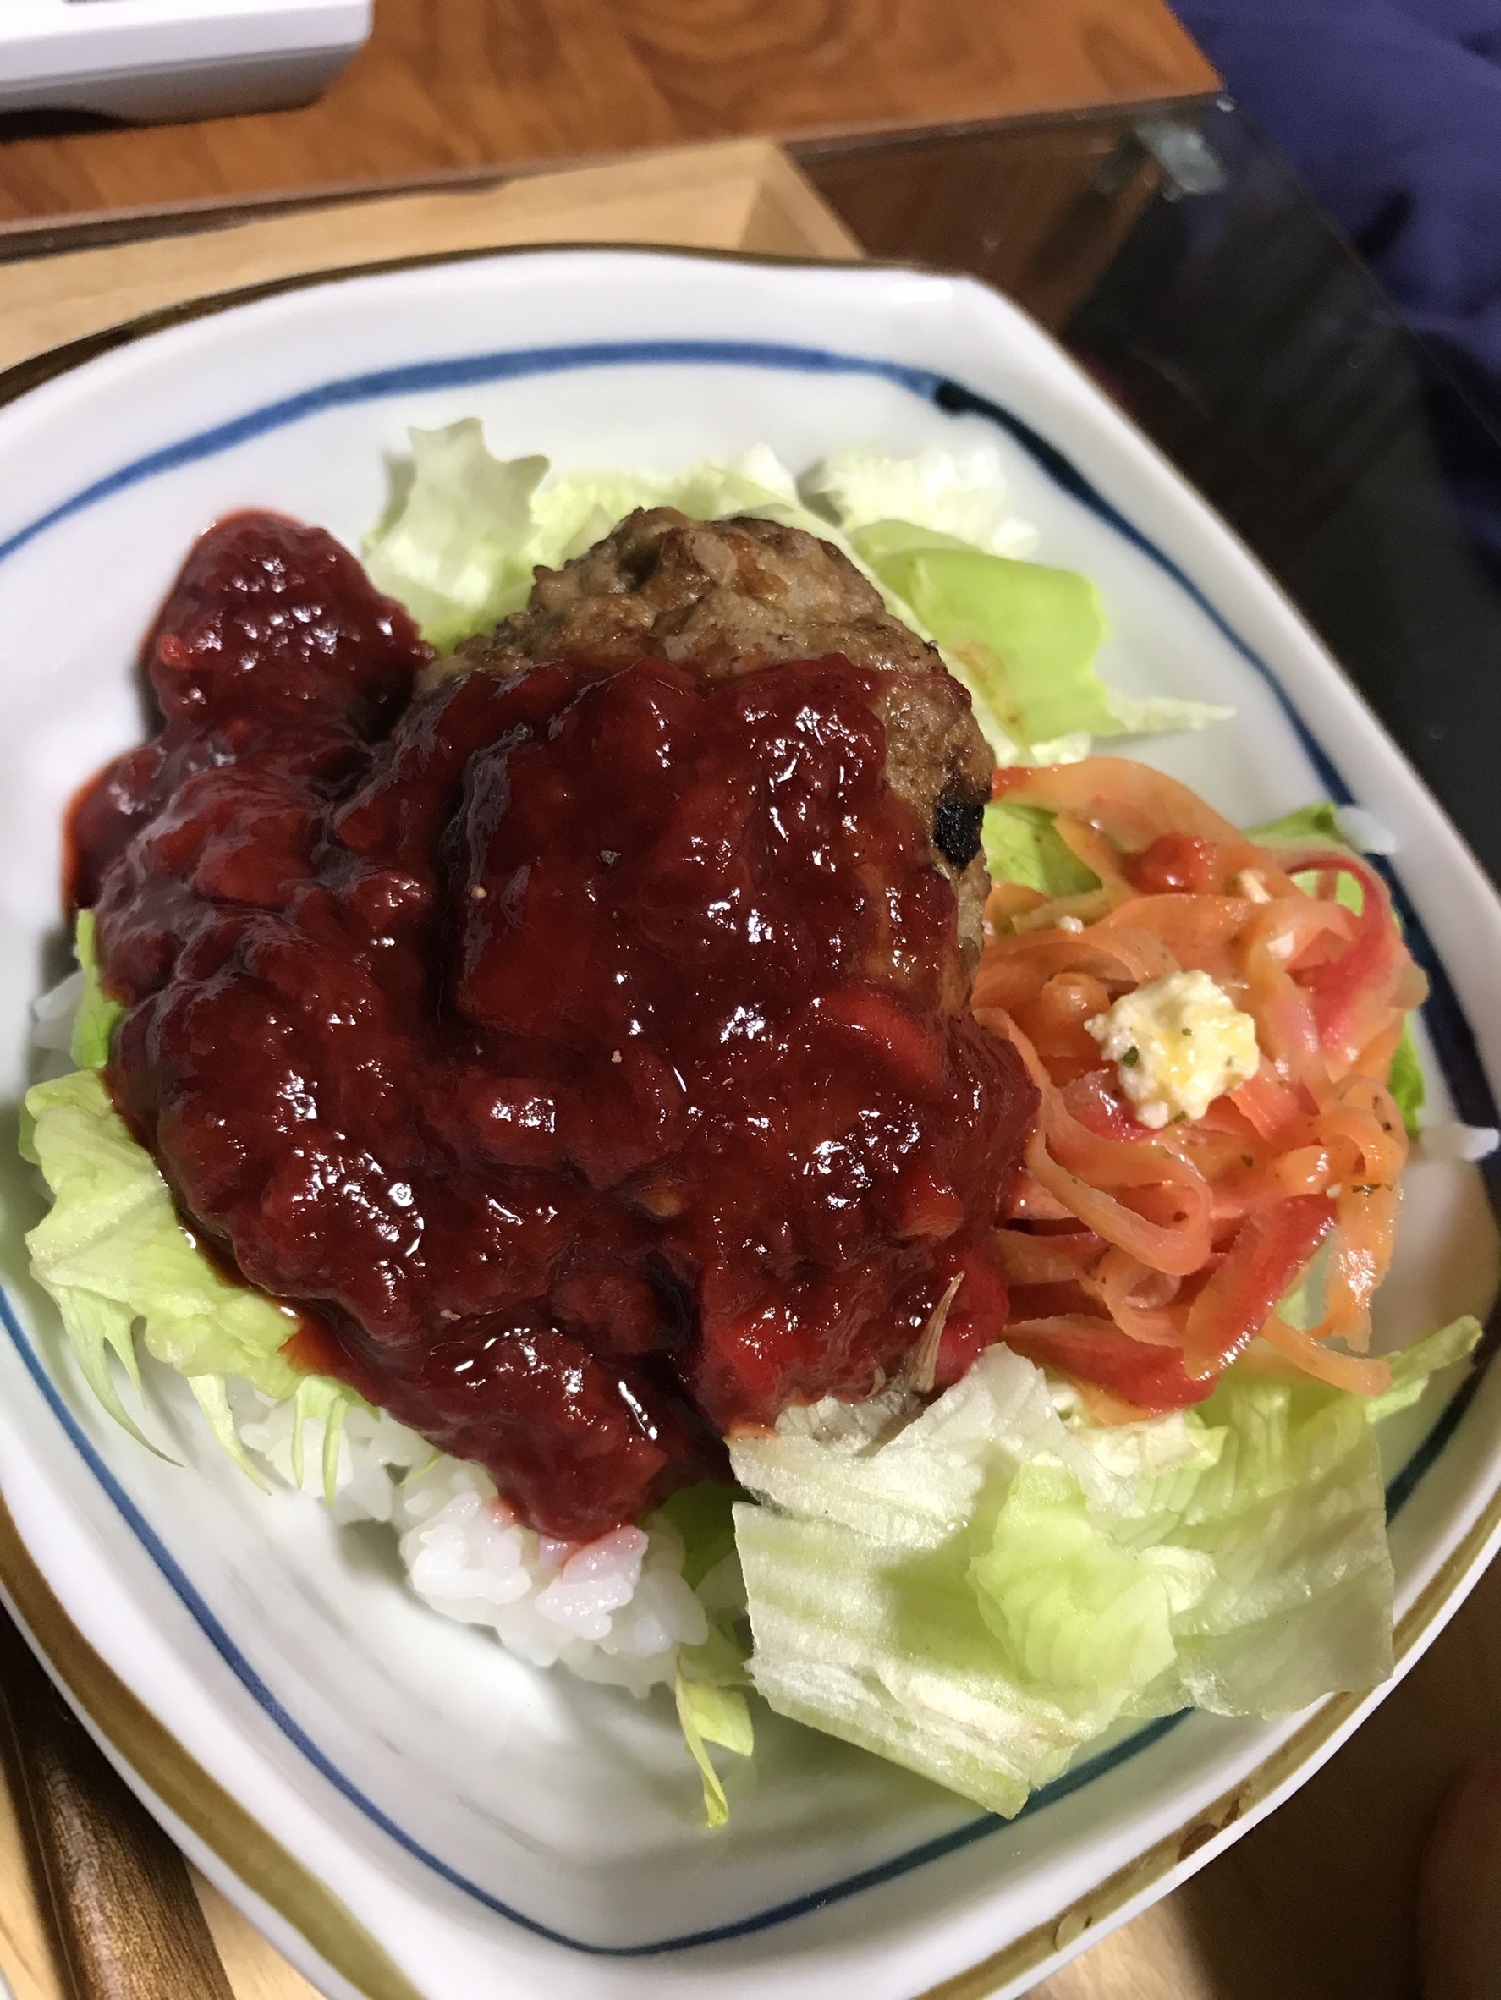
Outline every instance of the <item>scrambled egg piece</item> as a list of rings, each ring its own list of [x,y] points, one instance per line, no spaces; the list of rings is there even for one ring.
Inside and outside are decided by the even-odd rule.
[[[1255,1075],[1260,1059],[1253,1017],[1236,1009],[1228,996],[1203,970],[1173,973],[1127,993],[1108,1010],[1085,1023],[1107,1057],[1118,1063],[1120,1084],[1141,1123],[1156,1130],[1174,1119],[1197,1119],[1214,1099]]]

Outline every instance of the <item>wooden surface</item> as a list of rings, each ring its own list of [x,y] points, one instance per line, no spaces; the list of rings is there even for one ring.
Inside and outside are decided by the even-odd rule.
[[[913,129],[1207,96],[1218,80],[1161,0],[748,0],[376,0],[373,39],[317,103],[299,110],[160,128],[62,131],[43,113],[1,119],[0,222],[351,184],[731,137]]]
[[[76,2000],[162,2000],[162,1995],[193,1995],[195,2000],[234,2000],[181,1854],[115,1773],[54,1689],[14,1626],[0,1613],[0,1677],[7,1728],[7,1775],[20,1829],[27,1833],[32,1884],[40,1906],[50,1914],[52,1936]]]
[[[305,209],[274,217],[263,215],[228,226],[0,263],[0,367],[167,305],[300,273],[349,267],[396,256],[470,250],[495,245],[567,241],[667,243],[698,248],[734,248],[833,258],[859,256],[859,246],[776,148],[764,141],[741,141],[638,158],[625,166],[587,168],[484,188],[459,188]]]

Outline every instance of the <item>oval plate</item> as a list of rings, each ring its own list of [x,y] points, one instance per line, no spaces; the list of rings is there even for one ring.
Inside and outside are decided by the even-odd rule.
[[[40,1211],[31,1177],[6,1147],[0,1383],[0,1576],[13,1606],[98,1738],[198,1862],[328,1994],[459,2000],[492,1994],[777,1996],[1011,1993],[1181,1879],[1315,1770],[1385,1690],[1270,1721],[1175,1717],[1104,1747],[1005,1824],[867,1755],[761,1713],[755,1762],[730,1772],[731,1824],[711,1836],[665,1695],[648,1702],[525,1668],[476,1631],[439,1620],[400,1588],[389,1536],[334,1528],[313,1501],[255,1491],[205,1437],[175,1380],[152,1375],[150,1422],[170,1459],[152,1457],[96,1410],[26,1269],[20,1233]],[[62,965],[57,903],[61,817],[73,788],[143,729],[134,649],[190,542],[215,516],[247,506],[276,507],[326,525],[354,548],[381,512],[407,430],[478,413],[502,456],[543,451],[558,464],[666,468],[766,441],[796,470],[841,445],[998,447],[1045,561],[1079,567],[1099,584],[1111,622],[1103,668],[1125,692],[1195,695],[1234,706],[1235,722],[1140,748],[1245,824],[1323,797],[1360,801],[1400,836],[1399,887],[1411,938],[1435,983],[1425,1020],[1436,1108],[1491,1125],[1501,1046],[1501,907],[1456,834],[1319,645],[1237,541],[1045,335],[980,285],[909,271],[587,250],[513,253],[299,285],[132,339],[16,396],[0,418],[0,1001],[11,1102],[24,1088],[26,1003]],[[1501,1532],[1497,1370],[1480,1368],[1462,1388],[1438,1383],[1389,1443],[1400,1666],[1408,1666],[1464,1594]],[[1492,1299],[1497,1235],[1476,1169],[1418,1160],[1378,1333],[1391,1346]]]

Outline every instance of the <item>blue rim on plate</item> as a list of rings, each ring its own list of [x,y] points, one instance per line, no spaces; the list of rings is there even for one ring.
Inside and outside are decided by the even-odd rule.
[[[246,412],[130,461],[74,493],[0,541],[0,564],[53,527],[124,491],[330,409],[421,393],[600,368],[630,366],[720,366],[817,375],[859,375],[887,380],[947,414],[979,416],[1005,432],[1055,484],[1156,566],[1204,615],[1270,689],[1333,804],[1353,804],[1352,791],[1271,668],[1173,559],[1100,492],[1066,454],[1005,406],[933,371],[877,357],[782,343],[679,339],[605,342],[500,350],[394,367],[333,379]],[[524,1914],[465,1877],[406,1832],[346,1777],[277,1700],[90,1444],[1,1290],[0,1318],[28,1373],[77,1451],[196,1624],[265,1715],[333,1788],[401,1849],[482,1907],[547,1940],[592,1957],[631,1959],[715,1944],[757,1933],[874,1888],[978,1841],[1010,1823],[990,1813],[875,1866],[738,1920],[647,1943],[614,1946],[577,1939]],[[1470,1021],[1394,869],[1377,860],[1403,924],[1409,947],[1431,983],[1423,1017],[1458,1116],[1470,1125],[1497,1126],[1501,1120]],[[1387,1518],[1395,1518],[1450,1440],[1486,1373],[1493,1352],[1488,1341],[1480,1361],[1387,1490]],[[1035,1791],[1018,1817],[1029,1816],[1120,1767],[1160,1740],[1194,1711],[1185,1710],[1157,1721]]]

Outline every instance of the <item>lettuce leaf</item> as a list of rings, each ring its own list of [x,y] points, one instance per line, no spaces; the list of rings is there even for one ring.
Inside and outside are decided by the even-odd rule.
[[[739,1689],[692,1678],[680,1667],[675,1684],[676,1711],[686,1744],[699,1769],[703,1782],[707,1823],[711,1829],[723,1825],[729,1817],[729,1807],[722,1782],[706,1748],[711,1741],[747,1758],[754,1750],[753,1725],[744,1695]]]
[[[733,1506],[744,1495],[735,1487],[716,1481],[702,1481],[674,1492],[652,1518],[663,1518],[677,1533],[684,1543],[683,1577],[692,1589],[734,1551]]]
[[[84,977],[84,987],[75,1016],[70,1046],[71,1058],[80,1070],[102,1067],[107,1060],[114,1030],[125,1011],[123,1004],[108,997],[102,990],[97,959],[95,914],[92,910],[79,912],[75,928],[75,952]]]
[[[905,524],[880,523],[851,537],[857,550],[884,584],[914,611],[936,640],[961,662],[967,678],[1012,738],[1028,743],[1046,741],[1077,731],[1112,734],[1116,727],[1110,696],[1092,666],[1107,629],[1098,593],[1090,580],[1072,571],[987,554],[951,541],[942,544]]]
[[[750,1677],[774,1709],[906,1765],[1009,1816],[1084,1745],[1118,1722],[1195,1705],[1231,1715],[1292,1711],[1333,1690],[1371,1686],[1390,1670],[1392,1580],[1374,1421],[1394,1408],[1315,1385],[1231,1370],[1200,1410],[1136,1425],[1091,1428],[1030,1363],[1000,1347],[989,1349],[961,1383],[904,1426],[862,1435],[831,1420],[731,1445],[735,1474],[763,1500],[735,1508],[754,1642]],[[1466,1319],[1396,1358],[1404,1398],[1475,1344],[1479,1324]]]
[[[1228,717],[1231,711],[1204,703],[1171,699],[1135,700],[1107,687],[1094,663],[1107,629],[1103,607],[1094,583],[1076,572],[990,553],[912,523],[887,520],[851,531],[855,552],[955,662],[976,700],[1010,737],[1029,744],[1049,743],[1079,733],[1108,736],[1200,728]]]
[[[811,506],[850,535],[888,522],[925,529],[934,543],[977,549],[992,554],[1024,558],[1032,554],[1038,539],[1036,528],[1011,512],[1010,494],[996,448],[981,446],[959,451],[927,450],[907,459],[894,459],[875,450],[856,448],[833,454],[803,475],[798,488]]]
[[[374,584],[406,605],[430,643],[443,652],[465,636],[490,625],[524,601],[532,579],[526,556],[533,493],[549,465],[541,456],[501,462],[486,449],[480,419],[469,418],[435,431],[410,430],[413,460],[409,487],[365,542],[364,563]]]
[[[203,1377],[240,1376],[276,1398],[294,1393],[300,1376],[280,1351],[296,1327],[296,1316],[260,1293],[222,1278],[180,1223],[169,1191],[151,1156],[133,1139],[110,1100],[98,1070],[82,1070],[34,1087],[27,1096],[37,1160],[55,1199],[52,1210],[27,1238],[35,1275],[56,1300],[88,1380],[110,1412],[127,1424],[109,1370],[110,1353],[137,1379],[132,1330],[139,1321],[146,1350],[193,1380],[196,1392],[215,1403],[215,1392],[198,1388]]]
[[[708,1616],[708,1635],[700,1644],[679,1646],[675,1684],[676,1709],[685,1744],[702,1777],[707,1822],[711,1829],[725,1823],[730,1812],[723,1785],[706,1748],[710,1741],[746,1758],[754,1752],[754,1726],[743,1690],[750,1685],[746,1664],[748,1644],[738,1628],[744,1624],[744,1592],[735,1551],[733,1510],[743,1491],[720,1482],[705,1481],[676,1491],[643,1525],[668,1524],[685,1544],[682,1571],[685,1582],[698,1594]]]
[[[1054,815],[1045,808],[1001,802],[986,806],[982,823],[982,841],[992,881],[1016,883],[1035,890],[1051,900],[1080,894],[1098,887],[1098,878],[1072,853],[1055,830]]]
[[[1089,736],[1205,726],[1229,712],[1193,702],[1131,700],[1108,689],[1092,665],[1105,626],[1094,587],[1074,573],[1017,560],[1036,536],[1010,514],[995,453],[928,453],[900,461],[869,452],[838,455],[797,482],[766,445],[726,461],[704,461],[671,475],[599,470],[570,471],[546,480],[544,459],[497,460],[488,450],[477,418],[435,432],[412,432],[414,464],[364,548],[367,567],[379,586],[404,602],[439,652],[488,627],[523,602],[534,565],[556,567],[591,545],[635,507],[670,505],[699,520],[751,513],[811,532],[836,545],[879,586],[890,610],[938,647],[971,694],[979,721],[999,761],[1054,761],[1086,754]]]

